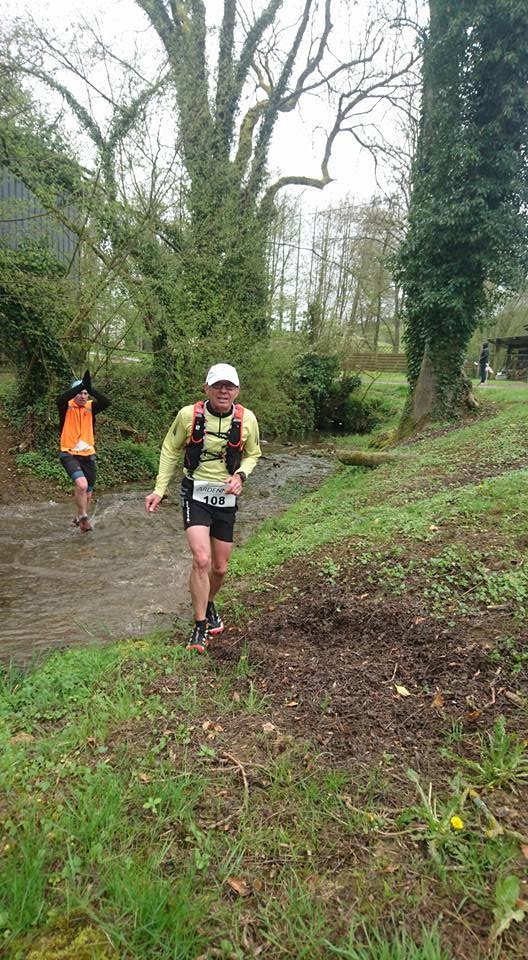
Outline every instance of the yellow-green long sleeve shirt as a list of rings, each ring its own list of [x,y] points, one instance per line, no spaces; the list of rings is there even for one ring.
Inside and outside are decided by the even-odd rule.
[[[205,409],[205,435],[201,462],[193,474],[194,479],[215,482],[224,482],[229,476],[224,457],[227,444],[227,436],[232,422],[232,411],[224,416],[218,416],[210,412],[206,402]],[[161,448],[159,470],[154,491],[158,496],[163,497],[176,468],[181,460],[180,455],[190,438],[194,414],[194,404],[181,408],[166,435]],[[257,419],[251,410],[244,408],[242,432],[242,458],[239,470],[247,476],[252,472],[261,454]],[[188,471],[184,469],[184,474],[188,476]]]

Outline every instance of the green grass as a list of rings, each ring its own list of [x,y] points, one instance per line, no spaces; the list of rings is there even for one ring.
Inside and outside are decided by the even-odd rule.
[[[142,641],[52,655],[43,666],[25,675],[11,670],[4,676],[0,699],[3,720],[0,770],[3,788],[1,837],[0,918],[8,957],[25,957],[26,944],[43,928],[53,941],[55,920],[70,915],[85,917],[125,957],[198,957],[214,944],[215,956],[244,957],[243,940],[254,935],[273,957],[303,957],[312,960],[334,957],[445,960],[453,956],[434,927],[412,933],[400,925],[418,892],[398,885],[403,855],[421,875],[421,890],[456,889],[461,903],[469,897],[493,912],[489,875],[515,875],[516,844],[486,833],[488,815],[471,801],[460,777],[469,770],[465,759],[453,756],[453,770],[460,770],[450,796],[437,796],[413,774],[417,801],[396,811],[380,798],[380,780],[307,763],[307,743],[288,737],[277,755],[263,736],[256,773],[261,787],[247,786],[231,757],[232,746],[222,731],[233,716],[268,718],[266,698],[256,703],[251,681],[245,701],[235,702],[225,676],[213,684],[204,676],[202,666],[160,634]],[[526,772],[514,738],[499,726],[492,740],[481,744],[482,789],[523,779]],[[328,896],[337,878],[354,889],[355,910],[344,929]],[[334,873],[333,866],[366,844],[378,847],[377,868]],[[244,897],[232,899],[229,881],[241,876],[252,896],[250,928]],[[167,698],[160,693],[164,683],[176,684],[179,696]],[[395,862],[394,843],[382,840],[393,835],[403,839]],[[457,814],[463,821],[463,829],[455,832],[450,821]],[[48,945],[47,960],[56,956]]]
[[[423,931],[418,943],[404,932],[394,934],[394,938],[390,941],[379,932],[366,930],[362,935],[361,928],[354,928],[349,935],[349,943],[343,947],[332,947],[332,953],[343,960],[452,960],[453,956],[450,951],[444,951],[441,946],[436,929]]]
[[[471,759],[446,750],[446,754],[457,762],[467,773],[476,788],[491,789],[528,785],[528,753],[524,743],[515,735],[507,732],[504,717],[501,716],[488,734],[479,736],[480,746],[478,759]]]
[[[514,535],[528,534],[528,467],[528,439],[525,408],[526,393],[522,390],[500,387],[506,398],[502,405],[493,401],[490,419],[470,423],[462,428],[415,445],[399,447],[401,461],[377,467],[375,473],[365,468],[343,467],[318,490],[294,504],[283,516],[265,521],[246,548],[235,557],[231,570],[237,576],[251,577],[254,586],[262,574],[292,558],[344,539],[359,537],[373,545],[404,537],[427,542],[435,539],[438,531],[430,528],[449,525],[475,529],[479,522],[506,537],[509,545]],[[519,578],[523,603],[526,574],[514,575],[510,588],[504,576],[498,586],[516,591]]]

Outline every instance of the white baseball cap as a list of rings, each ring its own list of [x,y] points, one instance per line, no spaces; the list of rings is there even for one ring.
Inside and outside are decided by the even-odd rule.
[[[209,386],[221,381],[227,381],[238,387],[240,386],[239,378],[236,369],[231,365],[223,363],[219,363],[212,366],[207,373],[205,383]]]

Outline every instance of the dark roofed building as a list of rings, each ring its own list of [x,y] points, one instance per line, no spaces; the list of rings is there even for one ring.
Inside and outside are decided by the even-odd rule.
[[[0,241],[15,250],[23,240],[45,241],[57,259],[72,271],[76,272],[78,245],[78,236],[50,212],[46,210],[27,186],[9,170],[0,166]],[[61,203],[59,198],[58,204],[65,218],[71,222],[78,220],[78,211],[74,204]]]
[[[495,364],[497,369],[504,373],[507,379],[512,380],[528,380],[528,334],[518,336],[490,339],[490,343],[494,344],[495,348]],[[499,362],[503,350],[507,352],[503,361]]]

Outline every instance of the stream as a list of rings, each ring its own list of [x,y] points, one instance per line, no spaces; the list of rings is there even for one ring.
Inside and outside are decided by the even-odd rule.
[[[0,507],[0,659],[24,662],[49,650],[74,645],[138,636],[158,628],[170,627],[175,618],[192,619],[188,582],[191,556],[182,526],[176,477],[171,484],[170,497],[154,515],[146,515],[143,501],[147,488],[127,487],[93,496],[93,533],[82,534],[70,524],[74,511],[73,501],[26,503]],[[265,518],[281,513],[291,502],[320,485],[333,469],[334,457],[318,453],[315,446],[283,447],[267,443],[261,460],[243,490],[235,530],[235,550]]]

